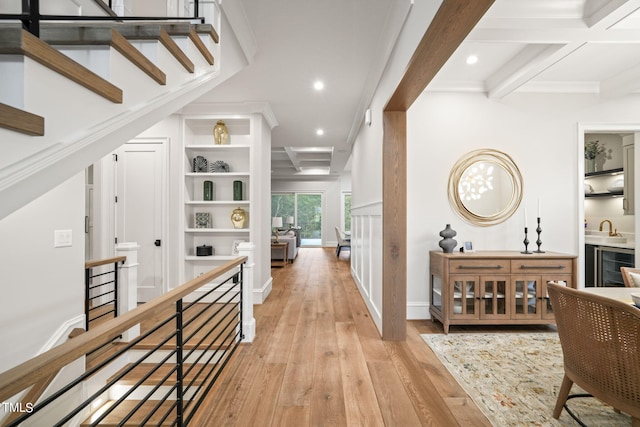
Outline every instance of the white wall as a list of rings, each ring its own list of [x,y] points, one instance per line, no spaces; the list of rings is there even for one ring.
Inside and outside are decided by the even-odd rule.
[[[384,107],[397,86],[415,49],[440,5],[439,1],[422,1],[413,3],[411,10],[388,62],[386,69],[371,102],[372,122],[370,127],[363,124],[353,146],[352,155],[352,274],[376,324],[381,332],[382,285],[382,171],[385,166],[382,162],[382,146],[383,130],[382,117]]]
[[[610,123],[612,127],[640,121],[636,113],[640,107],[640,95],[604,102],[595,95],[579,94],[513,94],[502,100],[492,100],[481,94],[425,92],[408,111],[408,177],[407,200],[408,258],[407,271],[408,303],[415,318],[428,318],[429,281],[428,250],[438,250],[439,232],[449,222],[457,232],[456,241],[473,241],[476,250],[523,250],[524,207],[527,205],[530,231],[534,226],[538,199],[542,202],[542,249],[578,255],[583,252],[581,231],[583,227],[582,184],[583,163],[581,129]],[[524,182],[524,195],[522,203],[516,214],[504,223],[490,227],[476,227],[460,219],[448,204],[447,183],[450,169],[457,160],[467,152],[479,148],[491,148],[503,151],[511,156],[520,169]],[[529,241],[535,240],[530,233]]]
[[[85,177],[82,171],[52,190],[9,215],[0,222],[0,234],[2,241],[0,248],[1,269],[0,288],[2,293],[0,302],[0,373],[38,354],[48,341],[59,331],[61,336],[69,328],[82,325],[84,317],[84,203]],[[72,247],[54,248],[54,230],[72,230]]]

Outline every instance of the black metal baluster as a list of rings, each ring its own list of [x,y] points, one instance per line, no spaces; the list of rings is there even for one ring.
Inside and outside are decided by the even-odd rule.
[[[85,330],[89,332],[89,326],[90,304],[90,288],[91,272],[91,268],[86,268],[85,271]]]
[[[178,426],[182,427],[183,425],[184,410],[183,391],[183,314],[182,299],[179,299],[176,303],[176,363],[177,367],[176,374],[177,379],[176,390],[176,409],[177,413],[176,422]]]
[[[27,17],[22,19],[23,27],[28,31],[37,37],[39,37],[40,21],[41,16],[39,9],[39,0],[22,0],[22,6],[23,14],[27,14]]]
[[[118,279],[119,277],[118,262],[115,262],[114,265],[114,313],[114,317],[118,317],[118,291],[119,283]]]

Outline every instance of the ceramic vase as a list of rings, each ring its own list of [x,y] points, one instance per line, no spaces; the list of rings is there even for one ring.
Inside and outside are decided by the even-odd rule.
[[[595,159],[585,159],[585,173],[592,173],[596,171]]]
[[[216,145],[224,145],[228,143],[229,134],[228,129],[225,124],[224,121],[220,120],[216,124],[213,129],[213,133],[214,141]]]
[[[439,246],[442,248],[445,253],[452,253],[458,242],[452,238],[456,236],[457,232],[451,228],[450,224],[446,224],[446,228],[439,232],[439,235],[444,238],[439,242]]]
[[[235,201],[239,201],[243,200],[243,188],[242,181],[234,181],[233,184],[233,200]]]
[[[245,227],[245,225],[247,218],[247,212],[243,209],[239,207],[235,209],[234,210],[231,216],[231,220],[235,229],[241,229]]]
[[[206,180],[208,181],[204,181],[203,188],[203,200],[206,201],[212,201],[213,199],[213,183],[214,182]]]

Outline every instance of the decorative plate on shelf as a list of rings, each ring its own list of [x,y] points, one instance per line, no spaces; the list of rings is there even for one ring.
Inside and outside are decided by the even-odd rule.
[[[219,160],[211,163],[211,172],[216,173],[228,173],[229,171],[229,166],[226,162]]]
[[[208,163],[206,159],[202,156],[196,156],[193,160],[193,172],[197,173],[208,172]]]
[[[624,180],[623,178],[619,178],[614,181],[613,182],[607,189],[610,192],[619,192],[623,191],[624,187]]]

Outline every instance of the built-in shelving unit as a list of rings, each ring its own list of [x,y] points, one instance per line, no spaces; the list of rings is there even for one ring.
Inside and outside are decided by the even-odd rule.
[[[184,279],[189,280],[237,256],[232,253],[233,247],[240,241],[252,241],[253,237],[251,222],[252,215],[251,190],[252,173],[251,152],[256,137],[251,133],[253,116],[249,115],[183,115],[184,167],[184,189],[183,194],[184,216],[183,220],[184,248]],[[219,120],[223,120],[229,131],[229,143],[225,145],[215,145],[213,137],[213,128]],[[235,208],[243,208],[248,216],[243,228],[235,228],[231,220],[231,216]],[[207,172],[194,172],[194,160],[199,155],[207,160]],[[208,214],[210,220],[206,229],[196,225],[196,213]],[[211,164],[217,161],[225,162],[229,167],[229,172],[211,172]],[[213,185],[213,200],[204,200],[204,181],[211,181]],[[213,246],[213,255],[198,256],[196,248],[203,245]],[[242,198],[234,201],[234,181],[242,181]]]

